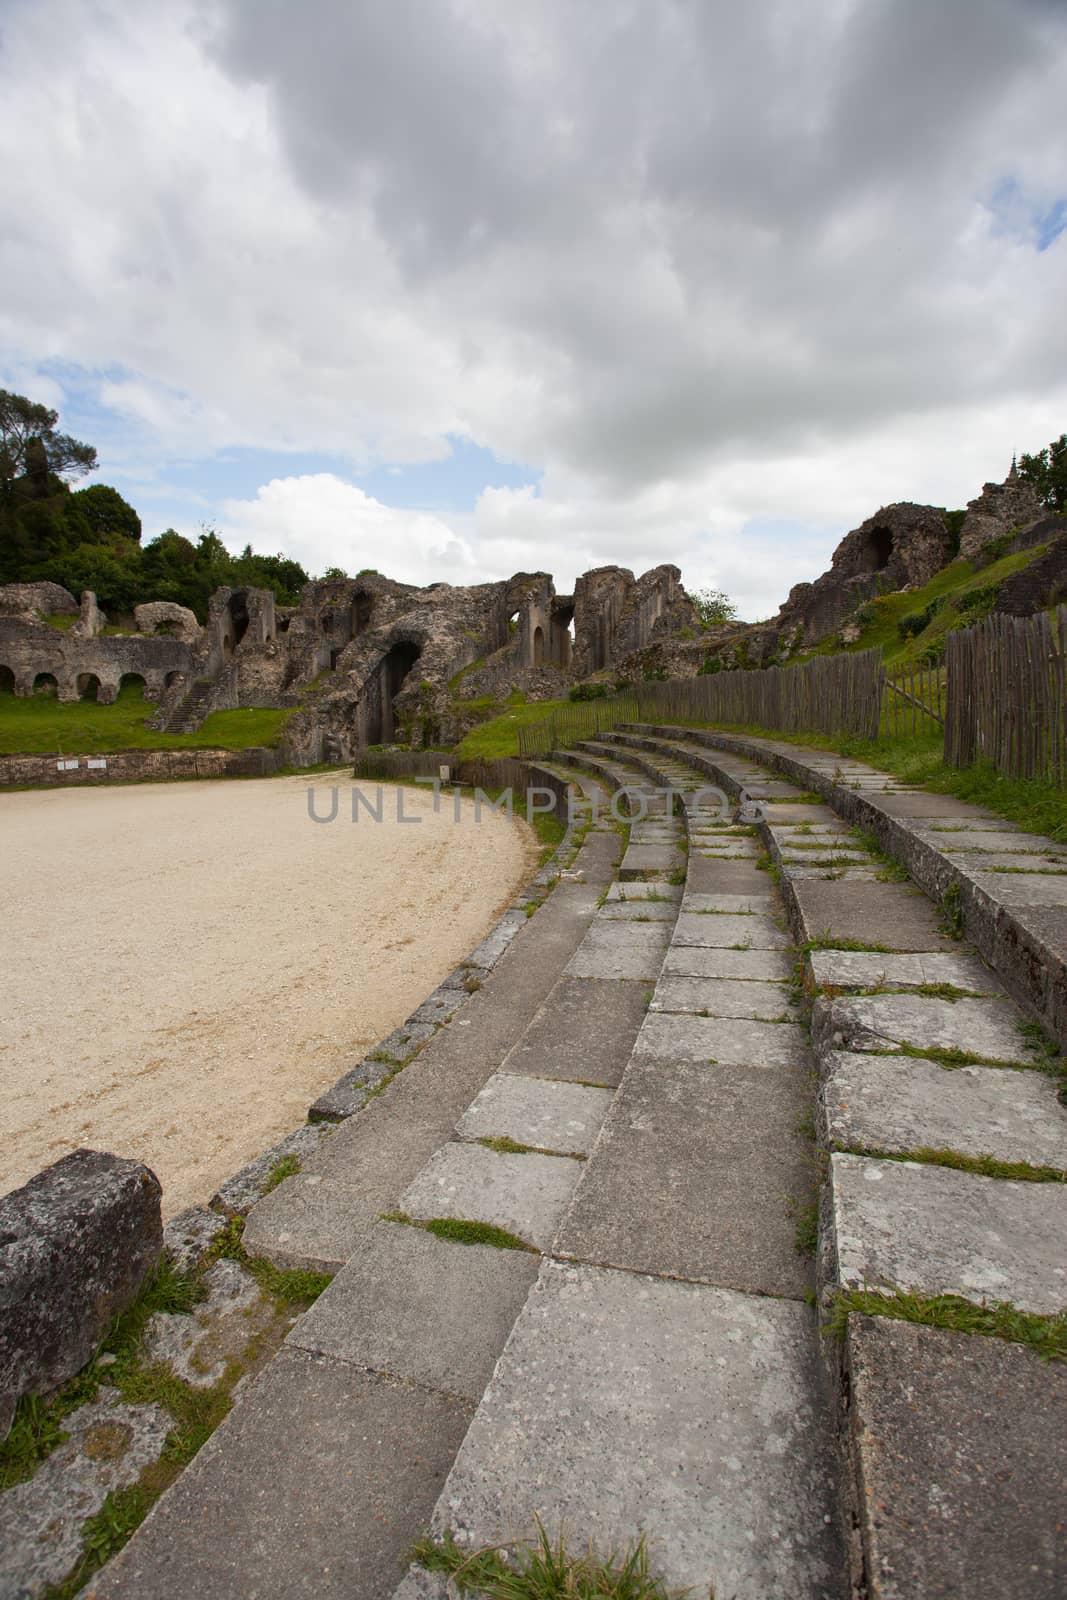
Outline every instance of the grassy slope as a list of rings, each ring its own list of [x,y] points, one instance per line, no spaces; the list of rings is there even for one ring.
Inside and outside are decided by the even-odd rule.
[[[811,656],[853,652],[881,646],[888,666],[917,660],[967,613],[967,596],[996,584],[1029,565],[1046,551],[1046,544],[1005,556],[976,573],[970,561],[958,560],[942,570],[922,589],[896,592],[870,602],[873,618],[865,626],[859,639],[852,646],[842,646],[835,636],[797,658],[803,661]],[[919,635],[903,641],[898,633],[898,622],[905,616],[923,612],[932,601],[944,598],[949,601]]]
[[[511,706],[508,710],[473,729],[457,746],[457,753],[460,759],[480,759],[487,760],[518,755],[518,728],[544,721],[552,712],[569,703],[561,700],[550,700],[535,703]]]
[[[290,711],[246,709],[212,713],[195,733],[180,735],[148,730],[143,722],[155,709],[135,687],[124,692],[113,705],[105,706],[89,700],[63,704],[50,695],[18,698],[11,694],[0,695],[0,754],[54,754],[79,755],[102,754],[127,749],[222,748],[237,749],[276,744]]]

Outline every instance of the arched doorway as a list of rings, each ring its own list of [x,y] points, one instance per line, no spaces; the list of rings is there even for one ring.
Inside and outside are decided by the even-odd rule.
[[[79,700],[89,700],[96,701],[99,695],[100,681],[94,673],[85,673],[78,676],[76,685]]]
[[[15,686],[15,681],[13,671],[5,665],[0,664],[0,695],[14,694]]]
[[[533,633],[532,647],[533,664],[535,668],[544,665],[544,632],[541,626],[536,626]]]
[[[34,679],[32,689],[33,694],[37,696],[56,696],[58,692],[58,683],[56,677],[50,673],[38,673]]]
[[[136,697],[147,698],[146,682],[145,678],[139,674],[133,673],[122,674],[119,685],[118,697],[122,699],[131,699]]]
[[[169,690],[183,683],[185,679],[185,675],[181,671],[175,670],[167,673],[164,682],[164,687]]]
[[[367,731],[367,743],[372,744],[390,743],[395,738],[396,724],[393,702],[422,652],[422,646],[411,641],[398,641],[383,658],[378,669],[376,703],[371,703]]]

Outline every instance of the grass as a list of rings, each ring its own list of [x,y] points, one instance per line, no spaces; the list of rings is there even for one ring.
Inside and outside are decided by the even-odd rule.
[[[131,1306],[114,1321],[97,1356],[47,1400],[25,1396],[19,1403],[11,1432],[0,1448],[0,1491],[31,1477],[41,1462],[68,1437],[62,1426],[65,1417],[96,1398],[102,1384],[116,1389],[126,1405],[158,1405],[172,1421],[160,1459],[146,1466],[136,1484],[109,1493],[100,1511],[84,1522],[81,1556],[67,1578],[47,1591],[47,1600],[70,1600],[97,1570],[128,1541],[161,1494],[191,1460],[230,1410],[234,1386],[266,1349],[266,1336],[252,1336],[243,1357],[228,1361],[222,1378],[205,1389],[181,1380],[166,1361],[145,1361],[142,1341],[150,1320],[157,1312],[190,1313],[204,1297],[203,1270],[222,1255],[238,1260],[281,1307],[308,1304],[330,1280],[325,1274],[287,1273],[247,1257],[241,1246],[242,1221],[233,1222],[208,1253],[201,1269],[192,1273],[181,1271],[164,1255]]]
[[[931,581],[919,590],[900,591],[874,599],[864,610],[869,616],[858,639],[849,646],[841,646],[836,634],[811,651],[802,653],[796,660],[807,660],[813,655],[853,653],[881,645],[888,666],[917,662],[955,626],[977,620],[989,610],[986,592],[1039,558],[1048,546],[1042,545],[1004,556],[977,572],[967,560],[957,560],[937,573]],[[903,617],[921,614],[937,601],[937,609],[925,626],[909,638],[902,638],[898,625]]]
[[[518,733],[520,728],[535,725],[545,720],[554,712],[568,705],[565,700],[550,700],[524,705],[515,705],[472,730],[455,749],[459,760],[478,759],[488,760],[518,756]]]
[[[289,1155],[279,1159],[274,1165],[262,1186],[262,1193],[265,1195],[270,1192],[288,1177],[298,1175],[302,1169],[299,1159],[294,1155]]]
[[[1046,1360],[1067,1361],[1067,1311],[1049,1316],[1022,1312],[1007,1301],[991,1305],[977,1305],[960,1297],[949,1295],[929,1297],[897,1289],[878,1291],[864,1289],[840,1291],[834,1299],[824,1331],[831,1337],[843,1337],[850,1314],[878,1316],[941,1329],[998,1338],[1032,1347]]]
[[[486,1245],[494,1248],[516,1250],[537,1254],[536,1250],[524,1240],[505,1229],[486,1223],[467,1219],[447,1218],[438,1218],[422,1221],[400,1211],[381,1213],[380,1220],[422,1229],[445,1241],[466,1245]]]
[[[518,1540],[469,1552],[459,1547],[449,1531],[439,1542],[428,1538],[418,1541],[411,1551],[411,1559],[429,1571],[447,1574],[460,1594],[486,1597],[490,1600],[679,1600],[690,1591],[670,1590],[649,1572],[647,1546],[643,1536],[622,1551],[599,1556],[592,1545],[581,1556],[570,1553],[563,1531],[552,1542],[539,1518],[535,1518],[537,1532],[535,1540]]]
[[[1037,1166],[1022,1162],[1005,1162],[987,1154],[976,1157],[968,1156],[947,1148],[920,1147],[903,1152],[888,1150],[864,1144],[849,1146],[848,1153],[884,1160],[934,1165],[971,1174],[1009,1181],[1022,1181],[1042,1183],[1067,1183],[1067,1172],[1048,1166]]]
[[[92,755],[135,749],[225,748],[234,750],[277,745],[291,710],[243,709],[211,713],[196,732],[187,734],[162,733],[144,727],[145,719],[156,711],[135,686],[125,689],[111,706],[88,700],[65,703],[48,694],[21,698],[9,693],[0,694],[0,755],[21,754]]]

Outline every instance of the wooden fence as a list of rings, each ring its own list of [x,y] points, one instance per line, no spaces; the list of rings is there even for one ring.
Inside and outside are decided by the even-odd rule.
[[[945,761],[960,768],[985,759],[1010,778],[1042,778],[1058,784],[1067,784],[1067,607],[1025,618],[995,614],[970,629],[951,632],[946,636],[947,699],[945,721]]]
[[[924,732],[940,732],[944,729],[947,674],[944,666],[934,667],[908,664],[894,669],[885,681],[880,733],[889,738],[912,735]]]
[[[724,672],[712,675],[639,685],[636,690],[642,719],[754,726],[782,732],[815,732],[877,737],[885,675],[879,648],[846,655],[815,657],[800,666]]]
[[[622,722],[638,720],[642,714],[637,694],[629,692],[614,698],[571,703],[556,709],[543,721],[518,729],[519,757],[532,759],[547,756],[553,749],[567,747],[585,739],[595,738],[598,734],[609,731]]]

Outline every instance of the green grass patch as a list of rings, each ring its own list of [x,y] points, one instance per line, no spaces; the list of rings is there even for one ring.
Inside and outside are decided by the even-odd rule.
[[[518,729],[540,723],[569,703],[564,700],[550,700],[524,705],[514,705],[471,731],[457,746],[456,753],[460,760],[473,759],[487,760],[518,756]]]
[[[275,1163],[263,1185],[261,1191],[264,1195],[270,1192],[288,1177],[298,1175],[302,1169],[299,1159],[294,1155],[288,1155],[281,1158]]]
[[[236,750],[277,744],[291,711],[249,708],[211,713],[195,733],[175,734],[147,729],[144,721],[157,710],[135,687],[125,689],[111,706],[87,700],[66,703],[46,694],[21,698],[9,693],[0,694],[0,755],[19,754],[95,755],[134,749],[222,748]]]
[[[379,1220],[397,1223],[422,1229],[445,1241],[466,1245],[484,1245],[500,1249],[518,1250],[535,1254],[539,1253],[528,1243],[506,1229],[482,1222],[467,1219],[439,1218],[421,1221],[403,1212],[396,1211],[382,1214]]]
[[[972,1157],[947,1148],[920,1147],[904,1152],[886,1150],[879,1147],[856,1144],[848,1147],[848,1153],[876,1159],[934,1165],[971,1174],[1009,1181],[1021,1181],[1041,1183],[1067,1183],[1067,1172],[1048,1166],[1039,1166],[1021,1162],[1004,1162],[990,1155]]]
[[[842,1337],[850,1314],[883,1317],[941,1329],[998,1338],[1032,1347],[1046,1360],[1067,1360],[1067,1311],[1050,1316],[1022,1312],[1007,1301],[991,1305],[976,1305],[958,1296],[946,1295],[930,1297],[896,1289],[887,1291],[845,1290],[835,1296],[824,1331],[830,1336]]]
[[[309,1306],[332,1282],[333,1274],[298,1269],[288,1270],[279,1268],[267,1261],[249,1256],[243,1247],[244,1218],[234,1218],[215,1241],[209,1253],[209,1261],[223,1257],[235,1260],[254,1277],[262,1290],[283,1305]]]
[[[533,1541],[513,1541],[472,1551],[462,1550],[448,1531],[439,1542],[428,1538],[418,1541],[411,1551],[411,1559],[429,1571],[447,1574],[460,1594],[486,1597],[490,1600],[681,1600],[689,1591],[671,1591],[649,1572],[647,1546],[643,1536],[621,1551],[599,1556],[592,1545],[583,1555],[571,1554],[562,1530],[555,1541],[550,1540],[539,1518],[535,1518],[537,1534]]]

